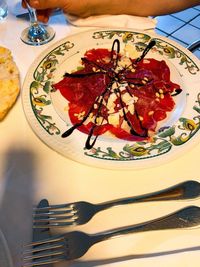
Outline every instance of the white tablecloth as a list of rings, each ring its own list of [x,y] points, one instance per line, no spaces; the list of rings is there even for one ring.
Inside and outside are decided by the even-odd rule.
[[[30,128],[24,115],[20,97],[4,121],[0,123],[0,227],[7,239],[15,267],[21,266],[21,260],[22,246],[31,241],[32,209],[33,204],[37,204],[41,198],[47,198],[50,203],[61,203],[82,200],[98,203],[117,198],[141,194],[162,189],[185,180],[195,179],[200,181],[199,168],[200,144],[178,158],[161,166],[140,170],[119,171],[99,169],[83,165],[65,158],[49,148],[36,136]],[[92,247],[85,256],[69,265],[75,267],[110,266],[134,266],[141,267],[170,266],[174,267],[199,266],[200,256],[200,228],[191,230],[177,230],[136,234],[100,243]],[[86,28],[78,28],[67,25],[64,16],[60,15],[52,17],[50,21],[56,32],[56,37],[51,43],[38,47],[29,46],[21,42],[20,37],[21,32],[29,23],[25,20],[17,18],[11,13],[16,9],[16,1],[9,0],[9,7],[10,11],[8,19],[0,24],[0,45],[4,45],[10,49],[19,68],[22,82],[30,65],[37,56],[55,41],[74,33],[86,30]],[[81,230],[91,233],[100,232],[109,229],[137,223],[167,214],[190,204],[200,205],[200,200],[189,202],[151,203],[131,205],[124,207],[120,207],[105,211],[97,215],[88,223],[82,226],[71,228]],[[69,266],[67,262],[54,266]],[[58,231],[70,231],[70,228]]]

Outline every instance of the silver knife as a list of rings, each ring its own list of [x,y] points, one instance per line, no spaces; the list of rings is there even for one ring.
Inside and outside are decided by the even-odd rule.
[[[33,232],[32,241],[37,241],[51,237],[50,229],[48,228],[33,228]],[[39,203],[37,207],[39,208],[44,207],[50,206],[49,205],[48,200],[46,199],[42,199]],[[53,265],[51,262],[50,264],[46,264],[45,267],[53,267]],[[37,211],[35,212],[38,214],[41,212]],[[39,266],[43,266],[45,265],[41,265]],[[43,218],[45,218],[44,215]],[[48,220],[48,215],[47,218]],[[45,222],[44,224],[46,224]]]

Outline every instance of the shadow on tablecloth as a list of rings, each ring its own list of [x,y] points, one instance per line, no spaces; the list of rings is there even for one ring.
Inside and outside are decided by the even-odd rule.
[[[135,260],[152,258],[157,257],[173,255],[195,251],[199,251],[200,250],[200,246],[193,246],[195,247],[191,247],[173,250],[159,252],[142,254],[138,254],[119,257],[102,260],[81,261],[75,261],[70,265],[67,264],[69,263],[64,263],[61,265],[58,266],[62,267],[90,267],[105,266],[109,266],[109,264],[120,263],[125,262],[123,261]],[[130,265],[131,267],[131,262]]]
[[[4,165],[3,176],[1,180],[3,187],[3,194],[1,198],[0,205],[0,227],[4,234],[8,244],[10,250],[14,265],[14,267],[18,267],[21,266],[21,258],[23,245],[27,243],[30,239],[30,229],[32,225],[32,215],[33,199],[34,171],[35,159],[33,153],[22,148],[23,149],[10,149],[5,155],[4,159],[0,159],[5,162]]]

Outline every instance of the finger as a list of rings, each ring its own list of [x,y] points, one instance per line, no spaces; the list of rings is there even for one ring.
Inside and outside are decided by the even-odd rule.
[[[49,17],[44,14],[38,14],[37,17],[38,21],[45,23],[47,23],[49,19]]]
[[[37,19],[42,22],[45,23],[47,23],[51,14],[53,10],[51,9],[46,9],[44,10],[39,10],[35,11],[37,12]]]
[[[61,8],[62,4],[62,1],[54,0],[49,1],[43,0],[30,0],[29,3],[30,1],[30,5],[36,9],[40,10],[47,9]]]
[[[26,3],[24,0],[22,0],[22,6],[23,8],[27,8]]]

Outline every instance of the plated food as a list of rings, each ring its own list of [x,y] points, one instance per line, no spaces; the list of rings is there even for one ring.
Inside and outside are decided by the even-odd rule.
[[[160,61],[146,56],[148,50],[156,44],[153,41],[149,43],[141,56],[136,58],[131,58],[131,54],[134,54],[134,46],[125,46],[124,53],[120,51],[120,43],[117,38],[112,45],[112,49],[100,48],[87,50],[81,59],[81,63],[73,73],[65,73],[63,79],[59,82],[52,85],[55,90],[59,90],[64,98],[69,102],[68,107],[69,116],[73,126],[65,132],[62,136],[67,137],[76,129],[87,134],[86,149],[92,149],[98,136],[107,133],[111,136],[125,140],[134,141],[150,140],[152,136],[156,132],[157,122],[166,119],[167,113],[173,110],[175,105],[173,97],[182,92],[180,85],[173,83],[170,79],[170,69],[164,60]],[[93,135],[96,137],[92,143],[90,139]]]
[[[52,45],[39,56],[33,63],[26,76],[23,87],[23,103],[25,114],[32,128],[41,140],[54,150],[71,159],[91,166],[113,169],[125,169],[142,168],[159,164],[182,154],[198,140],[200,125],[200,101],[199,84],[200,78],[199,61],[191,52],[172,41],[154,34],[127,30],[103,29],[98,29],[69,36]],[[149,45],[153,40],[154,44],[148,52]]]
[[[0,46],[0,121],[3,120],[6,115],[10,109],[11,109],[14,104],[16,100],[20,90],[20,86],[19,71],[17,66],[12,57],[11,52],[9,49]]]

